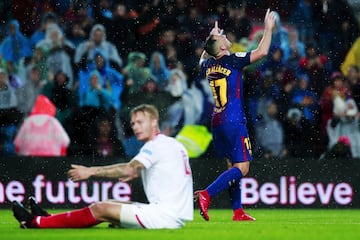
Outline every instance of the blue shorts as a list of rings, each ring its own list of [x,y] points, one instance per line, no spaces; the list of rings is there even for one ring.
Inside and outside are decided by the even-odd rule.
[[[252,153],[250,141],[246,127],[246,124],[222,124],[212,128],[213,141],[217,155],[222,158],[228,158],[232,164],[237,163],[244,162],[252,160]]]

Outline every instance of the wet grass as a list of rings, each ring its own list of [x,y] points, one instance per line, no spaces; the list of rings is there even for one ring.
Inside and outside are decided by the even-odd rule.
[[[322,210],[286,209],[249,209],[248,212],[258,220],[254,222],[235,222],[231,221],[232,214],[231,210],[225,210],[211,209],[209,212],[211,218],[209,222],[205,222],[199,215],[196,209],[194,221],[187,223],[184,228],[175,230],[144,230],[114,229],[108,228],[108,224],[104,223],[92,228],[84,229],[20,229],[10,210],[0,210],[0,227],[1,239],[74,239],[78,240],[83,239],[121,239],[125,240],[132,239],[149,239],[164,240],[170,239],[174,240],[179,239],[216,239],[220,240],[233,239],[247,239],[251,240],[278,239],[306,240],[313,239],[321,240],[338,239],[360,239],[360,209],[350,210],[336,210],[332,209]]]

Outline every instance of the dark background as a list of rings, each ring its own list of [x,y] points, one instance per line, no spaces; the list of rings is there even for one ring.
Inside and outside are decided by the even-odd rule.
[[[329,204],[323,204],[317,199],[315,203],[311,205],[304,205],[300,203],[293,205],[288,204],[284,205],[277,204],[271,205],[267,205],[260,201],[253,205],[244,207],[249,208],[339,208],[360,208],[360,164],[357,160],[343,159],[323,159],[322,161],[311,159],[296,159],[256,159],[252,161],[249,173],[247,177],[255,178],[259,184],[259,189],[264,182],[271,182],[278,185],[281,176],[289,177],[296,176],[296,186],[303,183],[308,182],[313,184],[322,183],[325,187],[330,183],[338,184],[344,182],[348,183],[353,188],[353,201],[347,205],[340,205],[334,201],[332,196]],[[80,164],[88,166],[95,165],[104,165],[121,162],[126,162],[128,159],[101,158],[95,159],[65,158],[44,158],[14,157],[0,160],[0,170],[1,174],[0,181],[3,188],[10,182],[15,180],[23,183],[25,188],[25,199],[29,196],[34,194],[34,189],[32,183],[37,175],[43,174],[46,181],[51,181],[54,187],[52,195],[57,196],[57,181],[67,181],[66,171],[70,168],[70,164]],[[212,158],[190,159],[193,174],[194,184],[194,190],[205,188],[209,184],[225,169],[225,164],[220,160]],[[140,179],[130,182],[132,190],[131,200],[143,202],[146,200],[142,187]],[[78,208],[89,204],[84,202],[74,204],[66,202],[59,204],[48,203],[43,190],[43,199],[42,206],[46,208]],[[231,208],[227,192],[225,191],[219,195],[212,199],[211,208]],[[5,195],[5,202],[0,202],[0,208],[10,208],[10,199]],[[99,181],[104,179],[90,179],[88,186],[92,186],[91,181]],[[0,195],[4,195],[4,190],[0,188]],[[90,196],[93,190],[89,188],[88,191]]]

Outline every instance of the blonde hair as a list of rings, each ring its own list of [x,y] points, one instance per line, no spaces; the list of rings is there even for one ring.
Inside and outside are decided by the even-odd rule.
[[[133,108],[130,113],[130,117],[131,116],[139,112],[145,112],[149,113],[149,114],[152,119],[156,119],[159,120],[159,114],[157,109],[154,105],[146,104],[142,104],[138,106]]]

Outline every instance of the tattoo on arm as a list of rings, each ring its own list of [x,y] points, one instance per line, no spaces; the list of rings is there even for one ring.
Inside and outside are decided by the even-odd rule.
[[[128,163],[124,163],[111,165],[107,166],[102,166],[96,167],[96,170],[94,176],[96,177],[117,178],[127,178],[131,179],[139,177],[140,175],[141,170],[144,168],[143,164],[136,160],[133,160]]]
[[[118,178],[124,176],[124,170],[126,166],[127,165],[123,163],[121,164],[117,164],[106,166],[97,167],[96,171],[94,176],[99,177],[114,178]]]

